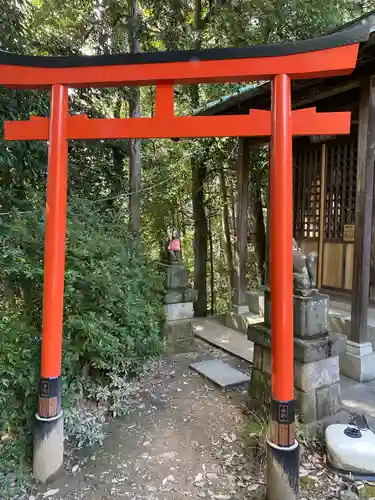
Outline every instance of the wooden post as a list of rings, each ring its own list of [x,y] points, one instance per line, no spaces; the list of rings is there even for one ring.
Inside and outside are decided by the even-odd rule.
[[[321,165],[320,188],[320,198],[319,221],[319,231],[318,254],[318,271],[317,280],[318,288],[321,288],[322,284],[323,266],[324,235],[324,229],[325,207],[325,190],[326,168],[326,144],[324,143],[322,144],[321,159]]]
[[[368,306],[370,271],[371,242],[373,207],[374,170],[375,136],[375,76],[363,81],[360,91],[359,118],[358,145],[357,180],[354,256],[352,296],[351,329],[349,337],[350,341],[360,344],[367,342]]]
[[[240,138],[240,156],[237,168],[237,209],[236,232],[235,255],[235,285],[233,301],[232,305],[233,311],[240,314],[248,310],[246,305],[245,298],[246,284],[245,286],[246,273],[248,226],[248,198],[249,194],[248,190],[249,176],[249,146],[248,139],[244,138]]]
[[[373,198],[372,209],[372,220],[371,243],[370,270],[370,285],[369,296],[371,299],[375,299],[375,206],[374,202],[375,196],[375,182],[374,184]],[[373,160],[372,164],[374,167],[375,145],[375,131],[374,133],[375,123],[374,109],[375,103],[374,91],[375,83],[375,75],[371,79],[370,89],[371,95],[371,107],[370,120],[372,120],[370,125],[371,135],[370,143],[371,145],[371,150],[369,154],[369,161],[371,153]]]

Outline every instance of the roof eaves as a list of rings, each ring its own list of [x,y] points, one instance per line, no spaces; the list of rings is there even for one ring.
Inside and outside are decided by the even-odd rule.
[[[196,115],[201,115],[199,116],[218,114],[223,112],[234,105],[239,105],[243,102],[247,101],[248,99],[264,93],[267,89],[267,84],[269,84],[269,81],[263,81],[261,82],[257,82],[253,84],[242,87],[236,92],[232,94],[223,97],[217,100],[209,102],[194,113]]]
[[[207,115],[215,115],[223,112],[234,105],[238,105],[247,100],[261,94],[267,90],[266,84],[270,82],[255,82],[254,84],[243,87],[234,93],[208,103],[193,114],[202,116]],[[357,25],[364,24],[373,17],[375,18],[375,10],[373,10],[347,23],[336,28],[326,35],[329,35],[355,27]]]

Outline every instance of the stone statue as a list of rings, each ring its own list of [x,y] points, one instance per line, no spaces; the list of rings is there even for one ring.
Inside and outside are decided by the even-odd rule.
[[[318,255],[317,252],[310,252],[308,255],[304,254],[298,246],[296,241],[293,237],[293,285],[295,290],[305,291],[317,288],[317,259]]]
[[[293,237],[293,287],[295,291],[306,292],[317,288],[317,259],[318,255],[317,252],[310,252],[307,256],[302,252],[298,246],[296,241]],[[265,274],[264,284],[269,287],[270,283],[270,266],[269,229],[267,224],[266,245],[266,261],[264,265]]]
[[[167,250],[168,260],[170,262],[177,262],[181,263],[182,262],[181,255],[181,247],[180,234],[179,230],[175,230],[172,235],[172,237],[168,244]]]

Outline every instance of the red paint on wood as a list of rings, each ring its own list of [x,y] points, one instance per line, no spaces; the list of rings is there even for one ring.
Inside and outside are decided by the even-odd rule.
[[[159,63],[128,65],[96,66],[83,67],[51,68],[5,65],[0,65],[0,84],[10,87],[23,88],[48,88],[57,82],[71,87],[97,87],[154,85],[164,83],[185,84],[237,82],[242,81],[271,79],[276,75],[284,73],[295,79],[316,78],[326,76],[337,76],[351,73],[356,64],[359,44],[354,44],[346,46],[305,53],[281,56],[238,59]]]
[[[293,203],[292,180],[292,136],[291,83],[288,75],[279,75],[274,78],[272,89],[272,131],[270,177],[270,259],[271,265],[270,274],[271,298],[272,352],[272,398],[277,401],[290,401],[294,399],[294,345],[293,322],[293,287],[292,232],[293,216],[292,207]]]
[[[64,282],[66,221],[68,145],[66,137],[66,128],[68,109],[68,93],[67,88],[61,85],[54,85],[52,89],[51,102],[51,117],[49,121],[49,147],[48,170],[46,214],[44,277],[43,318],[41,360],[41,377],[50,378],[61,376],[61,366]],[[42,125],[42,120],[38,118],[33,118],[30,123],[36,126]]]
[[[264,110],[251,110],[250,115],[201,116],[177,117],[173,116],[172,111],[173,101],[167,100],[164,108],[159,105],[170,98],[170,93],[162,96],[163,100],[159,101],[154,118],[98,119],[88,119],[86,115],[69,116],[67,120],[67,139],[74,139],[164,138],[215,137],[241,137],[252,136],[265,137],[271,135],[271,112]],[[316,113],[314,108],[292,112],[292,132],[294,136],[305,135],[311,135],[346,134],[350,132],[350,112],[324,113]],[[48,140],[49,118],[32,118],[28,121],[5,122],[5,140]]]

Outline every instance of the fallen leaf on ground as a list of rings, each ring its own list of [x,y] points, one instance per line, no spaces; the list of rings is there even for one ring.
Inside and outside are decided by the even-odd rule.
[[[61,490],[57,489],[51,489],[49,490],[48,490],[44,493],[43,498],[47,498],[52,496],[56,494]]]

